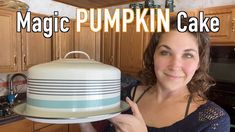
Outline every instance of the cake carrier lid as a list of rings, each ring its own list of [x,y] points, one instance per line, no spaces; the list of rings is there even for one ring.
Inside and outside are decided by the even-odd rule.
[[[100,62],[94,61],[95,60],[91,59],[87,53],[80,51],[74,51],[67,53],[63,59],[56,60],[51,62],[36,65],[28,69],[28,78],[31,79],[46,79],[50,80],[50,79],[54,80],[58,79],[59,80],[98,80],[109,79],[111,80],[116,79],[120,79],[120,73],[121,73],[119,69],[113,66],[104,64]],[[80,53],[86,55],[88,59],[67,59],[67,56],[73,53]]]

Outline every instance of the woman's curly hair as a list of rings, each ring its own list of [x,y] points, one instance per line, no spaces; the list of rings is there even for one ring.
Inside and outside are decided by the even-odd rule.
[[[212,77],[210,77],[208,73],[209,69],[209,65],[210,47],[210,41],[209,36],[207,33],[203,32],[188,32],[193,35],[197,40],[199,51],[199,63],[200,65],[198,69],[195,73],[190,82],[187,84],[189,91],[193,97],[196,96],[202,97],[203,99],[207,99],[205,95],[205,94],[212,85],[214,85],[214,81]],[[159,42],[159,40],[164,33],[165,32],[155,32],[152,36],[147,48],[146,49],[144,53],[143,59],[144,61],[144,68],[140,71],[139,76],[141,80],[141,82],[145,85],[154,85],[157,83],[157,79],[154,70],[154,56],[155,50]],[[170,21],[170,26],[171,30],[177,30],[177,19],[175,18],[171,18]],[[181,22],[182,26],[188,26],[189,24],[188,19],[182,19]]]

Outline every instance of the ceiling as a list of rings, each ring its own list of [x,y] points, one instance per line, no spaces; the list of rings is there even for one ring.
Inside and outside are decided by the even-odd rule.
[[[140,2],[145,0],[54,0],[60,2],[74,6],[82,8],[100,8],[113,6],[125,4],[136,2]]]

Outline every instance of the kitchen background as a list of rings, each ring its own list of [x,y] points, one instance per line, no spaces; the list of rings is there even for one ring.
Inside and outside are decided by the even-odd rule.
[[[127,33],[115,33],[114,29],[109,32],[101,31],[97,33],[90,31],[89,23],[82,25],[82,32],[79,33],[75,31],[76,19],[76,7],[49,0],[19,0],[29,5],[29,11],[33,12],[33,16],[39,16],[43,17],[52,15],[54,11],[59,11],[60,16],[68,16],[72,21],[70,24],[72,30],[67,33],[54,33],[51,39],[45,39],[41,33],[28,33],[22,32],[17,34],[15,28],[15,10],[7,9],[0,9],[0,79],[0,97],[1,101],[0,110],[0,124],[7,124],[5,125],[0,125],[0,131],[14,131],[19,128],[28,129],[29,131],[41,129],[41,128],[47,131],[54,129],[56,132],[65,130],[66,132],[71,125],[63,125],[59,126],[46,124],[47,128],[41,124],[33,123],[25,120],[15,121],[19,119],[17,115],[9,111],[9,105],[6,101],[5,95],[9,94],[7,87],[9,86],[7,82],[14,73],[10,73],[9,71],[18,71],[27,74],[27,69],[34,65],[58,59],[64,56],[64,54],[72,50],[81,50],[87,52],[91,58],[120,68],[124,73],[137,73],[142,67],[142,56],[151,35],[151,33],[140,32],[140,33],[135,32],[135,24],[129,24]],[[235,124],[235,99],[234,80],[235,76],[234,72],[235,56],[235,0],[174,0],[175,11],[183,10],[188,11],[190,16],[196,16],[198,11],[193,9],[200,9],[205,11],[206,16],[218,16],[221,21],[221,30],[217,33],[210,33],[214,54],[212,58],[212,70],[217,82],[216,88],[211,93],[211,98],[212,98],[229,113],[232,123]],[[26,82],[24,78],[18,75],[13,81],[15,93],[24,92],[26,91]],[[108,7],[112,12],[117,8],[128,8],[129,4],[124,5]],[[165,8],[165,0],[154,0],[155,4]],[[25,94],[19,94],[17,101],[21,100],[25,101]],[[16,0],[0,0],[0,7],[3,1],[18,1]],[[235,129],[235,125],[233,125],[233,131]],[[210,7],[217,7],[215,8],[208,8]]]
[[[68,5],[58,2],[50,0],[45,0],[41,1],[35,0],[19,0],[29,5],[29,11],[31,11],[35,13],[38,13],[48,15],[52,15],[54,11],[59,11],[60,16],[66,16],[72,19],[76,19],[76,7]],[[175,11],[184,10],[200,9],[203,8],[218,6],[229,5],[235,4],[235,0],[225,0],[227,1],[221,0],[176,0],[174,1],[175,5]],[[6,88],[7,86],[7,75],[13,73],[0,73],[0,96],[7,95],[8,92]],[[19,77],[15,79],[18,80],[20,81],[16,81],[19,92],[26,92],[25,85],[24,86],[25,81],[23,81],[21,77]],[[111,11],[117,8],[128,8],[130,4],[124,4],[126,5],[113,6],[107,8]],[[165,6],[165,0],[154,0],[155,4],[160,5],[163,7]]]

